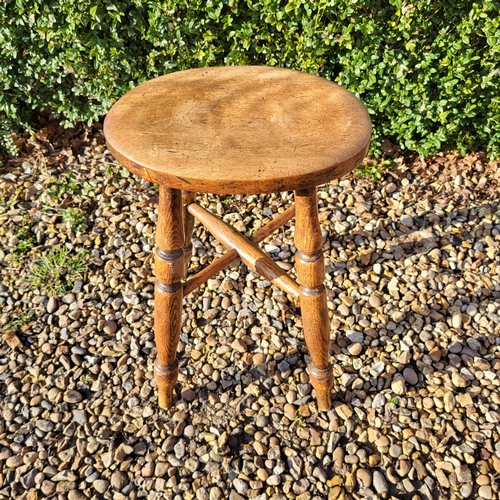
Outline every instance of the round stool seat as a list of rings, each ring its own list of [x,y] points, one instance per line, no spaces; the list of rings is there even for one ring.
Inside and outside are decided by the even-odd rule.
[[[316,186],[347,173],[362,160],[368,149],[371,132],[370,119],[364,107],[353,94],[339,86],[322,78],[298,71],[258,66],[236,66],[195,69],[169,74],[139,85],[117,101],[107,115],[104,125],[104,132],[110,151],[122,165],[145,179],[174,189],[222,194],[263,193],[297,190]]]

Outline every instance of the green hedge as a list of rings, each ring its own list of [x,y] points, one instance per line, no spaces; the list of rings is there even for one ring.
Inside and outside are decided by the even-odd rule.
[[[3,146],[8,145],[11,131],[28,126],[33,111],[48,108],[64,117],[67,124],[83,121],[91,122],[103,116],[117,98],[140,82],[171,71],[208,65],[266,64],[303,70],[334,80],[357,94],[365,104],[374,120],[374,148],[386,138],[425,155],[447,148],[464,150],[484,148],[491,157],[500,155],[500,4],[494,1],[426,0],[412,2],[368,0],[137,0],[3,0],[0,6],[0,88],[0,124]]]

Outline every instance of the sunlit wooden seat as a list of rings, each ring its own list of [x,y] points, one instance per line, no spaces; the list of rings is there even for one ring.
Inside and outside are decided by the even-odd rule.
[[[171,406],[178,372],[176,350],[180,334],[182,298],[237,257],[300,301],[306,341],[312,360],[309,366],[311,382],[317,393],[318,407],[322,410],[330,409],[333,374],[329,359],[329,321],[327,311],[321,233],[317,215],[316,186],[341,176],[353,169],[364,157],[368,149],[371,127],[367,112],[357,98],[345,89],[322,78],[301,72],[267,67],[241,66],[204,68],[177,72],[146,82],[127,93],[112,107],[105,120],[104,131],[109,149],[121,164],[136,174],[160,185],[159,216],[156,232],[155,270],[157,279],[155,294],[155,337],[158,354],[155,366],[155,379],[158,386],[160,407]],[[194,202],[196,192],[225,194],[248,193],[267,193],[294,190],[296,204],[248,240]],[[295,215],[296,219],[295,238],[298,283],[262,251],[256,244]],[[190,257],[194,216],[228,249],[228,254],[184,282]]]

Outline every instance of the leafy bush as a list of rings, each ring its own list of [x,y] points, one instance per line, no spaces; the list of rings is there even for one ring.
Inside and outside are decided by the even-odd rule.
[[[427,154],[446,148],[472,149],[485,148],[490,156],[500,155],[500,56],[500,4],[494,1],[424,0],[412,4],[397,0],[382,2],[375,0],[78,0],[4,0],[0,7],[0,81],[4,90],[0,97],[0,141],[8,147],[11,130],[27,127],[33,111],[47,108],[63,116],[66,124],[82,121],[92,122],[103,116],[116,99],[140,82],[172,71],[209,65],[266,64],[308,71],[336,81],[357,94],[369,110],[374,124],[374,148],[378,148],[384,138],[390,138],[401,146]]]

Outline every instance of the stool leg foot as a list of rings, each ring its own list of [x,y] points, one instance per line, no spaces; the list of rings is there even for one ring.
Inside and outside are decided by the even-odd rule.
[[[173,391],[178,375],[178,362],[176,358],[176,352],[181,330],[182,296],[182,287],[181,280],[184,273],[184,230],[182,220],[182,199],[180,191],[160,186],[159,209],[158,220],[155,237],[156,248],[155,255],[155,272],[157,280],[155,288],[154,323],[157,357],[154,370],[154,376],[158,387],[159,403],[160,408],[167,408],[173,404]]]
[[[309,366],[310,380],[316,391],[319,411],[328,411],[331,407],[331,390],[333,386],[333,371],[329,359],[330,342],[326,290],[324,284],[324,260],[322,252],[322,236],[318,218],[316,192],[316,188],[302,189],[295,192],[296,219],[295,238],[295,245],[297,249],[296,265],[298,280],[300,284],[300,301],[305,339],[312,361]]]
[[[311,362],[308,367],[311,383],[317,394],[317,403],[319,411],[326,411],[330,410],[332,403],[331,390],[333,386],[333,371],[331,366],[323,370],[321,370],[314,366],[314,363]]]
[[[164,366],[160,364],[158,358],[155,363],[154,372],[155,381],[156,381],[158,389],[159,406],[163,409],[169,408],[173,403],[174,388],[178,375],[178,362],[173,366]]]

